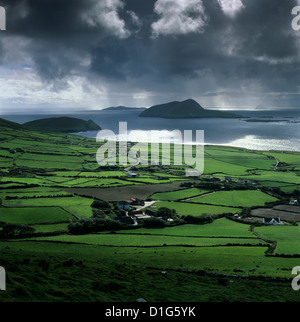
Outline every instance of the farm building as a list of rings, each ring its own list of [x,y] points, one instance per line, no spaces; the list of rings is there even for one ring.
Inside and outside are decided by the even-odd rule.
[[[124,210],[126,211],[130,209],[130,203],[129,203],[125,201],[121,201],[117,203],[117,206],[119,210]]]
[[[135,198],[130,198],[131,199],[128,201],[126,201],[132,205],[137,206],[144,206],[145,204],[146,203],[142,200]]]
[[[298,205],[298,200],[294,199],[292,199],[291,201],[290,199],[289,205]]]
[[[142,215],[143,213],[143,211],[141,210],[133,210],[128,213],[131,215]]]
[[[138,175],[138,174],[131,171],[129,171],[127,172],[127,176],[128,176],[132,178],[136,178]]]
[[[145,214],[149,216],[157,216],[157,211],[156,211],[152,209],[148,209],[150,208],[146,209]]]
[[[274,225],[278,225],[282,224],[280,220],[280,218],[263,218],[263,223],[266,224]]]
[[[148,215],[136,215],[134,216],[138,223],[144,222],[142,221],[145,219],[149,219],[152,217]]]

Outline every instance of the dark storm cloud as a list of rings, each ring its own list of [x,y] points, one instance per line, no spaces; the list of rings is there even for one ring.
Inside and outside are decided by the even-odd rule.
[[[82,18],[82,14],[89,10],[94,1],[88,0],[10,0],[5,2],[5,6],[7,13],[8,29],[7,27],[8,33],[23,35],[27,37],[40,38],[49,40],[54,39],[54,40],[65,39],[68,37],[74,38],[82,35],[86,35],[90,34],[94,35],[96,31],[99,32],[99,28],[88,27]]]
[[[299,39],[291,27],[292,16],[291,11],[298,1],[266,0],[241,0],[243,7],[230,15],[222,9],[218,0],[192,0],[192,4],[180,19],[166,25],[170,19],[179,19],[172,16],[172,9],[185,8],[184,0],[170,0],[169,11],[164,14],[166,0],[115,0],[111,1],[103,0],[9,0],[1,2],[7,9],[7,31],[6,38],[15,37],[29,40],[28,46],[23,47],[24,53],[30,57],[42,78],[54,82],[71,74],[77,74],[94,77],[98,77],[110,87],[118,86],[132,92],[145,91],[155,93],[157,100],[166,93],[190,96],[219,97],[218,92],[232,97],[260,95],[264,97],[275,92],[298,92],[299,71]],[[192,24],[187,28],[175,24],[188,21]],[[89,60],[91,64],[81,64],[84,57]],[[160,11],[154,9],[159,1],[161,5]],[[225,6],[227,0],[221,0]],[[172,1],[178,5],[172,7]]]
[[[299,55],[298,40],[291,28],[291,14],[292,2],[283,2],[279,0],[243,0],[244,8],[234,17],[225,16],[217,1],[205,0],[204,4],[206,13],[209,18],[209,22],[205,32],[171,36],[154,39],[142,39],[134,38],[129,41],[123,41],[119,48],[120,55],[116,54],[116,45],[112,46],[112,51],[108,50],[109,46],[103,45],[106,50],[104,56],[101,48],[94,52],[94,69],[103,76],[120,78],[125,79],[132,76],[143,76],[144,83],[150,88],[157,90],[157,82],[162,91],[168,90],[172,91],[174,84],[171,80],[175,78],[184,82],[199,82],[198,95],[205,94],[211,84],[206,81],[209,77],[216,88],[228,88],[228,96],[231,89],[245,91],[244,81],[254,87],[249,89],[249,93],[255,86],[258,92],[264,92],[296,90],[299,71],[298,63]],[[150,65],[153,69],[144,67]]]

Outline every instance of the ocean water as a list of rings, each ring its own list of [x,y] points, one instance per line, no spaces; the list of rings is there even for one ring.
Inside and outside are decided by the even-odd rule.
[[[177,119],[143,118],[139,117],[140,110],[118,111],[104,111],[91,111],[73,114],[25,115],[1,115],[0,117],[22,124],[29,121],[47,117],[64,116],[75,117],[87,120],[91,119],[96,123],[104,130],[112,130],[114,135],[110,139],[119,139],[119,122],[126,122],[128,133],[134,141],[146,141],[149,137],[153,141],[157,141],[162,135],[163,141],[167,141],[172,134],[172,130],[179,130],[182,134],[182,141],[184,131],[189,130],[193,132],[193,139],[186,143],[195,143],[197,130],[204,131],[204,144],[232,146],[258,150],[275,150],[300,151],[300,110],[244,111],[234,111],[245,118],[237,119]],[[91,131],[89,132],[82,132],[77,134],[85,137],[96,138],[98,131]],[[247,119],[273,120],[277,122],[246,122]]]

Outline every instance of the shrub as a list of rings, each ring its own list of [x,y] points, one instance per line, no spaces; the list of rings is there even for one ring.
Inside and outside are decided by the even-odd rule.
[[[111,219],[96,218],[92,217],[94,218],[83,218],[75,222],[71,222],[68,227],[70,233],[73,234],[84,234],[108,230],[120,229],[122,227],[121,223],[115,220]]]
[[[106,201],[100,200],[94,200],[92,204],[91,205],[92,208],[101,209],[111,209],[112,207],[110,203]]]
[[[146,228],[161,228],[166,226],[166,222],[160,218],[152,217],[153,218],[148,218],[143,220],[143,226]]]
[[[189,224],[203,224],[212,223],[213,221],[213,217],[207,214],[202,214],[204,215],[198,216],[186,215],[188,216],[184,217],[184,221]]]

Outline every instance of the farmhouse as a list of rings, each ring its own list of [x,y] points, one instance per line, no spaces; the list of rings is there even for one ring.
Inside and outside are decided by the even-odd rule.
[[[133,210],[128,213],[131,215],[142,215],[143,213],[143,211],[141,210]]]
[[[131,171],[128,171],[127,174],[128,177],[135,178],[139,175],[138,174]]]
[[[152,209],[148,209],[150,208],[146,209],[145,214],[149,216],[155,216],[156,218],[157,214],[157,211],[156,211]]]
[[[124,210],[126,211],[130,209],[130,203],[129,203],[125,201],[121,201],[117,203],[117,206],[119,210]]]
[[[298,200],[294,199],[292,199],[291,201],[290,199],[289,205],[298,205]]]
[[[148,215],[138,214],[139,215],[135,215],[135,217],[139,222],[139,220],[148,219],[152,217]]]
[[[256,182],[246,179],[239,178],[238,181],[238,183],[246,184],[250,184],[255,185],[256,183]]]
[[[145,204],[146,203],[142,200],[135,198],[130,198],[131,199],[128,201],[126,201],[132,205],[137,206],[144,206]]]
[[[278,225],[282,224],[280,220],[280,218],[263,218],[263,223],[266,224],[274,225]]]

